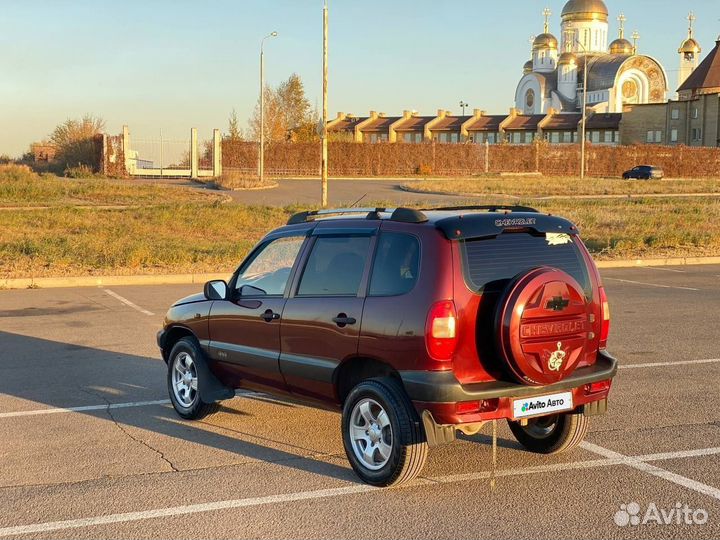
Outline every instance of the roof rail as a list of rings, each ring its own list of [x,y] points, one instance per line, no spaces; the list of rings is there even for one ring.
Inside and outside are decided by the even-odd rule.
[[[367,219],[379,219],[379,214],[386,213],[391,213],[390,220],[399,222],[410,223],[423,223],[429,220],[421,211],[405,208],[397,208],[393,209],[381,208],[341,208],[339,209],[327,209],[311,211],[306,211],[294,214],[287,222],[288,226],[312,221],[317,217],[334,215],[355,214],[367,214]]]
[[[445,207],[429,209],[425,209],[424,211],[446,211],[469,210],[482,210],[490,212],[506,211],[510,212],[541,213],[537,209],[530,207],[514,205],[480,205],[476,206],[461,206]]]

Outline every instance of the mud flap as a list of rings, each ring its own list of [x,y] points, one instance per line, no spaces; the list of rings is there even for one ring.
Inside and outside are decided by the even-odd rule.
[[[198,374],[198,391],[201,400],[205,403],[212,403],[223,400],[232,399],[235,395],[235,390],[224,385],[220,381],[210,370],[204,357],[195,358],[195,362]]]
[[[456,427],[449,425],[440,425],[436,423],[432,415],[429,411],[425,410],[422,414],[422,420],[425,431],[427,443],[431,447],[437,446],[450,443],[456,440]]]
[[[608,409],[608,398],[602,400],[589,403],[583,406],[583,414],[587,417],[598,416],[606,414]]]

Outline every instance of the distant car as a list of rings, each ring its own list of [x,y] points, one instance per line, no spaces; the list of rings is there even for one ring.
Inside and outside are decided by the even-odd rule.
[[[664,178],[664,171],[657,167],[644,165],[634,167],[634,168],[623,173],[623,179],[659,180]]]

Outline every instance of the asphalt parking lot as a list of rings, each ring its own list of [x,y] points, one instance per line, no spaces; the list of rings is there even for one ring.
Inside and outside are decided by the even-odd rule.
[[[720,536],[720,357],[716,316],[720,300],[720,266],[698,267],[607,270],[603,272],[613,315],[610,348],[622,364],[611,395],[610,413],[593,420],[587,442],[575,452],[550,458],[521,451],[504,424],[500,424],[496,490],[490,489],[491,453],[488,432],[433,450],[422,477],[407,487],[382,491],[359,483],[346,462],[339,431],[339,415],[256,394],[243,394],[225,403],[220,412],[201,422],[181,422],[167,402],[164,367],[154,341],[166,309],[174,299],[199,290],[199,286],[161,286],[0,291],[0,538],[321,538],[467,538],[490,537],[547,538],[708,538]],[[642,520],[653,509],[671,524]]]

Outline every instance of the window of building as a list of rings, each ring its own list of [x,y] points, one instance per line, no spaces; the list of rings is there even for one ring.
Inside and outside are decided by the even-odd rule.
[[[414,236],[398,233],[382,233],[379,239],[373,267],[370,288],[370,296],[397,296],[406,294],[413,289],[418,277],[419,269],[419,256],[420,250],[418,241]]]
[[[571,143],[573,139],[573,132],[565,131],[567,132],[563,132],[563,143]]]
[[[522,139],[521,138],[522,134],[519,132],[515,132],[513,133],[512,134],[512,143],[516,144],[520,144]]]
[[[663,141],[663,132],[659,130],[656,130],[655,133],[655,142],[658,143],[662,143]]]
[[[675,143],[676,142],[678,141],[678,130],[676,129],[672,129],[671,132],[671,142]]]
[[[373,133],[371,134],[370,135],[370,142],[372,143],[376,143],[378,142],[378,138],[377,134]]]
[[[413,141],[413,134],[411,133],[405,133],[403,136],[403,142],[408,143],[412,143]]]
[[[680,110],[677,108],[673,108],[671,112],[671,118],[674,120],[678,120],[680,117]]]
[[[699,109],[696,107],[694,107],[692,113],[692,118],[694,119],[698,119],[699,117]]]
[[[421,133],[415,133],[415,143],[419,144],[420,143],[421,143],[423,138],[423,134]]]
[[[369,253],[370,237],[366,236],[346,237],[317,237],[303,272],[298,291],[299,296],[357,296],[366,261]]]
[[[524,135],[524,142],[527,144],[529,144],[533,142],[534,138],[534,133],[532,132],[525,132]]]
[[[497,138],[497,134],[495,133],[488,133],[487,136],[487,142],[491,144],[497,143],[496,142]]]
[[[702,130],[699,128],[693,128],[692,131],[692,140],[695,141],[701,141],[702,139]]]
[[[593,131],[592,134],[592,139],[591,139],[593,143],[599,143],[600,141],[600,132],[598,131]]]
[[[647,133],[647,137],[646,141],[649,143],[661,143],[663,139],[663,132],[660,130],[649,130]]]
[[[616,143],[620,143],[620,131],[616,130],[615,132],[614,130],[614,140]]]
[[[440,133],[438,136],[438,142],[439,142],[444,144],[448,142],[448,134],[446,133]]]
[[[450,134],[450,142],[454,144],[455,144],[459,142],[459,137],[458,133],[454,133],[456,132]]]
[[[284,237],[269,242],[259,249],[250,261],[245,264],[238,275],[234,289],[244,296],[280,296],[284,294],[286,285],[296,258],[304,241],[304,237]]]
[[[654,132],[650,130],[648,132],[647,130],[646,142],[648,143],[652,143],[654,140]]]
[[[605,132],[604,130],[604,143],[612,143],[613,141],[613,131],[606,130]]]
[[[552,132],[550,135],[550,142],[554,144],[558,144],[560,141],[560,132]]]

